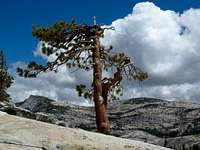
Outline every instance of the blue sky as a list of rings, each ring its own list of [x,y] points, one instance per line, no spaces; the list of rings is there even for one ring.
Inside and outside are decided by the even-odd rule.
[[[21,78],[14,74],[15,70],[10,65],[19,61],[23,63],[27,63],[31,60],[35,60],[38,62],[44,62],[41,57],[34,57],[33,52],[37,50],[38,54],[40,53],[37,47],[38,43],[37,39],[33,38],[31,33],[33,23],[42,26],[47,26],[51,25],[57,21],[70,21],[73,17],[80,23],[92,23],[92,19],[94,15],[97,17],[97,23],[109,25],[115,27],[116,31],[106,31],[102,44],[106,46],[113,45],[114,49],[120,50],[124,52],[132,58],[137,66],[148,72],[149,76],[148,80],[142,83],[142,88],[136,82],[123,82],[124,92],[124,99],[136,97],[153,97],[171,100],[185,100],[199,102],[200,98],[200,80],[199,76],[200,72],[200,32],[199,28],[200,22],[200,0],[152,0],[149,2],[138,0],[103,0],[99,1],[95,0],[42,0],[0,0],[0,49],[3,49],[6,54],[8,64],[10,72],[15,78],[14,84],[8,89],[13,101],[22,101],[31,94],[45,96],[54,99],[72,101],[79,104],[86,101],[80,101],[74,88],[78,84],[82,83],[91,86],[91,74],[84,72],[79,72],[73,73],[65,67],[61,67],[57,74],[53,74],[49,72],[42,74],[36,79],[28,79]]]
[[[99,1],[89,0],[72,0],[74,1],[61,0],[1,0],[0,5],[0,49],[3,49],[6,56],[8,65],[17,61],[22,61],[27,62],[30,60],[34,59],[32,53],[36,46],[38,41],[32,37],[31,32],[32,28],[32,24],[35,24],[43,26],[46,25],[50,25],[56,21],[63,20],[67,21],[75,17],[77,21],[81,23],[90,23],[92,16],[96,15],[99,23],[104,24],[111,24],[112,21],[123,17],[132,12],[132,9],[135,4],[144,1],[138,0],[103,0]],[[181,12],[189,8],[200,8],[200,0],[152,0],[152,2],[159,7],[164,10],[168,9],[173,10],[177,12]]]

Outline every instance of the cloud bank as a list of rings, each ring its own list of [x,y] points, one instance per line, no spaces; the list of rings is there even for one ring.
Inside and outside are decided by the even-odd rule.
[[[161,98],[171,100],[184,100],[200,102],[200,33],[199,27],[200,23],[200,9],[191,9],[187,10],[181,14],[173,11],[168,10],[164,11],[150,2],[146,2],[142,3],[139,3],[133,7],[133,11],[125,17],[112,22],[111,26],[115,27],[115,31],[106,31],[104,37],[101,41],[103,45],[108,46],[113,45],[115,51],[123,51],[133,58],[136,65],[149,73],[149,80],[141,83],[135,82],[123,82],[124,94],[123,99],[143,96]],[[90,85],[91,76],[89,77],[90,72],[85,73],[80,71],[71,74],[68,68],[62,67],[57,74],[51,73],[41,74],[38,79],[34,79],[26,80],[15,76],[15,83],[9,90],[10,93],[15,101],[19,101],[32,94],[42,95],[59,100],[66,100],[75,103],[87,104],[88,102],[78,98],[74,88],[77,83],[83,83]],[[39,55],[40,46],[38,46],[38,50],[34,54]]]

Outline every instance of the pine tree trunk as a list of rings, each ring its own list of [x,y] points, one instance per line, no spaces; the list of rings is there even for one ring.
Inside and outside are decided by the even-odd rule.
[[[98,34],[98,30],[97,33],[97,35],[95,39],[95,47],[93,50],[93,79],[94,97],[95,108],[96,114],[96,119],[97,131],[101,133],[108,134],[110,133],[110,127],[107,115],[107,109],[105,104],[104,101],[102,94],[102,67],[100,57],[100,43]]]

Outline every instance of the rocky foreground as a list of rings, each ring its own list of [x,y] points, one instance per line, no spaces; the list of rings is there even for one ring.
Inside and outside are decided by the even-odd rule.
[[[89,132],[79,129],[75,129],[63,127],[58,126],[33,120],[27,119],[20,117],[12,116],[0,111],[0,150],[107,150],[164,150],[168,150],[165,148],[145,143],[126,139],[119,138],[111,136],[106,136],[106,135]]]
[[[181,102],[174,102],[164,101],[159,99],[147,98],[138,98],[124,101],[120,101],[109,104],[109,118],[111,125],[112,131],[111,135],[115,136],[130,139],[137,140],[162,146],[179,150],[200,150],[200,104]],[[16,115],[51,123],[63,126],[75,128],[81,128],[90,131],[96,131],[94,109],[93,107],[89,107],[77,106],[62,102],[57,102],[44,97],[36,96],[31,96],[23,102],[17,103],[14,112],[8,109],[3,110],[9,113],[13,113]]]

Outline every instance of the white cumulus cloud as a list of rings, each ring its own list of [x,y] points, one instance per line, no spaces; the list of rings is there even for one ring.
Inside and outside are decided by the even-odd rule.
[[[199,28],[200,20],[200,9],[189,9],[182,13],[178,13],[171,10],[161,10],[160,8],[149,2],[143,2],[135,5],[132,12],[123,18],[118,19],[112,22],[111,26],[115,27],[114,31],[109,30],[105,32],[105,36],[101,41],[103,45],[108,46],[113,45],[115,51],[123,51],[133,58],[136,65],[149,73],[149,80],[142,83],[123,81],[124,93],[124,99],[128,98],[144,96],[161,98],[171,100],[183,100],[200,101],[200,80],[199,76],[200,72],[200,32]],[[72,74],[70,71],[63,66],[57,74],[51,73],[41,74],[38,79],[33,79],[27,80],[15,76],[15,84],[9,90],[14,100],[22,100],[30,94],[35,94],[47,96],[59,100],[66,100],[77,103],[87,103],[87,102],[78,98],[74,88],[76,84],[83,83],[91,86],[91,72],[86,72],[79,71]],[[40,55],[40,43],[34,55]]]
[[[105,38],[101,41],[107,46],[112,44],[116,50],[123,50],[134,58],[135,63],[145,70],[149,73],[149,80],[143,83],[142,86],[145,92],[138,90],[137,86],[131,85],[127,85],[130,92],[129,97],[142,96],[149,96],[168,99],[177,99],[198,101],[198,96],[197,91],[199,83],[200,55],[200,33],[197,26],[200,24],[200,9],[191,9],[187,10],[181,14],[169,10],[165,11],[154,5],[153,3],[146,2],[144,3],[140,3],[134,6],[132,13],[121,19],[116,20],[110,25],[115,27],[116,31],[107,31],[105,34]]]

